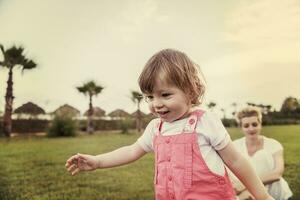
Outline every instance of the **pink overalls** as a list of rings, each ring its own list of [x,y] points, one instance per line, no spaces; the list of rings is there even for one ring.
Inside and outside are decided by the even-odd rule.
[[[162,136],[160,132],[163,122],[160,122],[157,126],[157,132],[154,139],[155,163],[155,172],[154,183],[156,200],[232,200],[236,199],[235,194],[228,176],[227,171],[226,171],[225,176],[218,175],[210,171],[203,159],[197,142],[198,138],[195,129],[199,117],[200,119],[204,111],[198,110],[191,114],[184,129],[180,134],[168,136]]]

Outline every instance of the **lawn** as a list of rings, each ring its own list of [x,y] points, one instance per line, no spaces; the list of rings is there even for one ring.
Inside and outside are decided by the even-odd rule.
[[[71,155],[78,152],[84,153],[95,154],[108,151],[124,145],[130,144],[138,138],[137,134],[124,135],[112,133],[100,133],[90,136],[85,135],[72,138],[53,138],[37,137],[15,138],[8,139],[0,138],[0,200],[17,199],[56,199],[75,199],[90,200],[94,199],[109,200],[129,200],[154,199],[152,182],[153,174],[153,154],[148,154],[138,161],[127,166],[120,167],[113,169],[98,170],[87,173],[82,173],[74,177],[70,176],[65,169],[64,165],[67,158]],[[300,159],[299,155],[300,149],[300,126],[267,126],[263,130],[264,135],[275,138],[282,143],[285,149],[285,159],[286,163],[284,176],[289,183],[294,194],[293,200],[300,199]],[[243,136],[239,129],[233,128],[228,130],[233,139]]]

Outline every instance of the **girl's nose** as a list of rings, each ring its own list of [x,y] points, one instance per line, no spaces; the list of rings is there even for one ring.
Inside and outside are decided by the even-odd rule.
[[[160,108],[163,107],[163,103],[158,99],[155,99],[153,102],[153,106],[156,108]]]

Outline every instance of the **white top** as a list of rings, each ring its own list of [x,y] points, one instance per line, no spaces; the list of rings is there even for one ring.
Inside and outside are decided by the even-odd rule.
[[[247,150],[245,137],[238,139],[233,142],[235,146],[240,152],[242,154],[247,158],[249,159],[251,164],[252,164],[258,175],[264,174],[274,169],[274,161],[273,154],[283,149],[282,145],[277,141],[274,139],[263,136],[263,149],[256,151],[254,155],[250,156],[249,155]],[[274,197],[277,200],[285,200],[292,196],[292,193],[286,181],[282,178],[280,180],[267,185],[266,186],[267,189],[270,195]]]
[[[213,172],[219,175],[224,175],[225,173],[224,163],[216,151],[224,148],[231,140],[230,136],[223,125],[221,121],[215,114],[208,111],[205,111],[203,115],[198,120],[196,128],[196,132],[198,135],[198,142],[201,154],[209,169]],[[159,118],[152,120],[147,126],[143,134],[137,141],[140,146],[147,152],[153,152],[153,142],[156,128],[155,125],[160,122]],[[161,135],[167,136],[181,133],[185,126],[188,118],[184,118],[170,123],[164,122],[161,128]]]

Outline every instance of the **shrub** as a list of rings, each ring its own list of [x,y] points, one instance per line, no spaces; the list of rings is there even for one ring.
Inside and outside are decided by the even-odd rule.
[[[47,135],[50,137],[71,136],[76,136],[77,126],[75,122],[75,121],[70,118],[66,117],[55,117],[52,122],[50,126],[47,131]]]
[[[49,120],[39,119],[13,119],[12,122],[12,132],[18,133],[21,134],[32,133],[45,132],[50,122]]]
[[[238,125],[236,121],[235,120],[235,119],[224,118],[223,117],[222,122],[225,127],[236,127]]]
[[[134,121],[131,119],[125,119],[120,121],[120,125],[121,133],[123,134],[127,134],[129,133],[129,129],[133,126]]]
[[[3,121],[0,120],[0,137],[4,136],[3,129]]]

